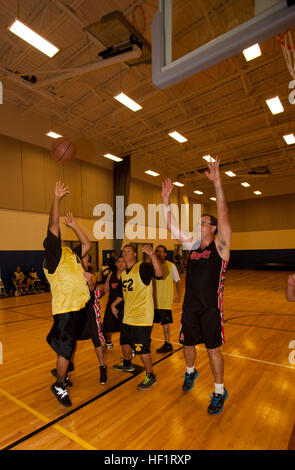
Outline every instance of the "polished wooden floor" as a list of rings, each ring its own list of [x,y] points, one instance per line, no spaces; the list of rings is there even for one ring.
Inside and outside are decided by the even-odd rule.
[[[113,335],[115,347],[105,354],[109,379],[107,385],[100,385],[98,364],[91,341],[79,342],[75,362],[76,370],[70,375],[74,385],[70,392],[73,408],[61,407],[49,389],[54,380],[49,371],[55,366],[55,355],[44,340],[52,324],[50,294],[0,300],[0,339],[3,351],[3,363],[0,367],[0,449],[96,449],[113,450],[147,449],[151,450],[232,449],[295,449],[295,365],[290,362],[293,356],[290,344],[295,338],[295,305],[285,300],[284,293],[288,272],[282,272],[233,270],[227,273],[224,302],[226,343],[222,348],[225,360],[225,384],[229,394],[222,413],[214,417],[207,414],[208,396],[212,391],[213,382],[205,349],[200,344],[197,354],[198,378],[191,392],[183,393],[181,389],[185,370],[182,349],[177,342],[182,304],[175,304],[171,339],[175,348],[173,354],[159,355],[155,350],[162,344],[162,328],[155,325],[152,334],[152,354],[157,384],[148,391],[138,391],[136,387],[143,377],[140,367],[135,374],[119,373],[111,367],[120,360],[121,352],[118,343],[118,334]],[[140,359],[136,357],[135,362],[140,365]]]

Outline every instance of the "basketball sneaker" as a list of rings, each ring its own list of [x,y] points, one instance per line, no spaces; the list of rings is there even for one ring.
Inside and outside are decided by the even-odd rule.
[[[113,366],[114,369],[118,371],[131,372],[132,372],[136,369],[135,368],[134,364],[130,363],[131,364],[127,366],[123,364],[125,363],[123,362],[119,363],[121,364],[117,364]]]
[[[157,353],[161,353],[172,352],[173,350],[172,344],[167,342],[165,342],[162,347],[156,350]]]
[[[137,389],[142,390],[146,390],[150,388],[152,386],[157,383],[155,375],[152,373],[146,373],[146,375],[144,379],[137,387]]]
[[[107,380],[107,367],[105,366],[100,366],[100,383],[102,384],[106,384]]]
[[[182,390],[186,392],[192,389],[195,381],[198,376],[198,372],[195,370],[194,372],[190,374],[186,372],[185,375],[185,379],[182,388]]]
[[[72,383],[68,375],[65,378],[65,382],[66,386],[72,387]],[[57,377],[57,369],[55,368],[56,369],[52,369],[51,372],[54,377]]]
[[[106,348],[107,350],[113,348],[113,343],[111,342],[106,342]]]
[[[69,407],[73,406],[69,397],[65,383],[63,384],[56,383],[51,386],[51,390],[56,397],[59,402],[64,406]]]
[[[211,415],[215,415],[221,412],[223,408],[224,403],[228,396],[226,389],[224,389],[224,393],[222,394],[213,393],[210,397],[211,400],[208,409],[208,413]]]

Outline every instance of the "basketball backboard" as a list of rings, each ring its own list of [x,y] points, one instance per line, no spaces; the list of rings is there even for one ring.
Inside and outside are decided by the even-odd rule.
[[[159,10],[153,18],[152,55],[153,83],[162,90],[227,59],[249,47],[284,31],[295,24],[295,0],[159,0]]]

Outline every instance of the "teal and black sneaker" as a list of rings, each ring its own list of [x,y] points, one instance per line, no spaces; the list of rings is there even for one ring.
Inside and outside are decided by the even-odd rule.
[[[225,388],[223,394],[219,394],[213,393],[210,397],[211,400],[208,408],[208,412],[210,415],[214,415],[218,414],[222,411],[225,400],[228,398],[228,393]]]
[[[186,372],[185,375],[185,379],[182,388],[182,390],[186,392],[192,389],[194,384],[194,382],[198,376],[198,372],[195,370],[194,372],[190,374]]]

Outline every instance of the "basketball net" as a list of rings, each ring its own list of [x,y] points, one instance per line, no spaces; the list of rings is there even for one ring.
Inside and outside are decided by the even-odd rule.
[[[288,30],[283,33],[279,35],[278,36],[278,41],[280,45],[290,74],[294,81],[295,79],[295,47],[293,41],[292,35],[290,30]]]
[[[287,67],[292,79],[289,83],[289,89],[294,89],[290,93],[288,97],[290,104],[295,104],[295,49],[291,32],[292,31],[288,30],[278,36],[278,41],[281,47],[286,63]]]

